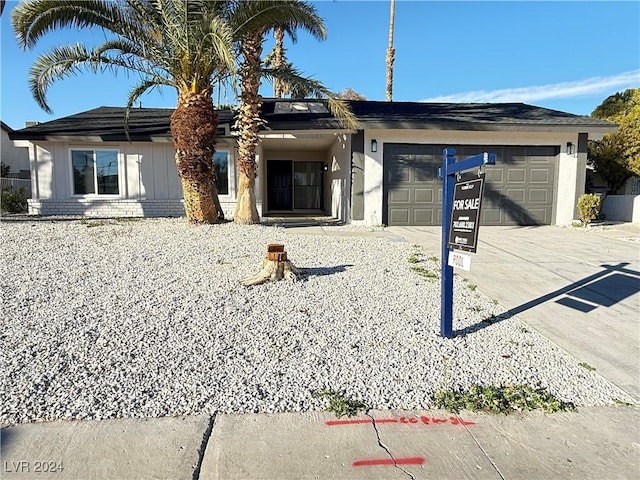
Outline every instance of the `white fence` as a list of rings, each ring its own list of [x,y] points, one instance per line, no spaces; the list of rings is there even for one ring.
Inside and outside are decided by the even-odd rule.
[[[621,221],[627,222],[640,223],[640,195],[608,195],[603,202],[602,211],[606,216],[606,220]]]
[[[4,177],[0,177],[0,189],[3,190],[13,188],[11,189],[18,190],[24,188],[27,194],[27,198],[31,196],[31,179],[12,178]]]

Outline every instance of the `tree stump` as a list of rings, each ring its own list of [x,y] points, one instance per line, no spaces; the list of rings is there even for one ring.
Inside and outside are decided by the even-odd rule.
[[[263,283],[285,279],[292,282],[296,281],[300,271],[287,259],[287,254],[282,244],[267,244],[266,255],[262,263],[261,270],[255,275],[241,281],[242,285],[249,286],[258,285]]]

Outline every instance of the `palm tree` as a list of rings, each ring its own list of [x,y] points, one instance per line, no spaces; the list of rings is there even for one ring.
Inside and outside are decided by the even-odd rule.
[[[389,33],[388,46],[386,58],[386,99],[388,102],[392,102],[393,82],[393,67],[395,55],[395,50],[393,47],[394,30],[395,10],[395,0],[391,0],[390,9],[390,16]]]
[[[240,82],[240,102],[236,124],[239,133],[238,144],[238,165],[239,183],[237,203],[233,221],[242,224],[259,223],[255,193],[256,164],[255,160],[259,129],[261,124],[260,117],[261,97],[258,92],[263,76],[275,81],[284,88],[290,87],[292,91],[302,89],[313,94],[329,97],[329,108],[350,127],[355,126],[355,119],[344,102],[334,98],[333,94],[319,82],[304,77],[287,63],[274,65],[270,68],[263,68],[261,57],[266,34],[272,30],[280,31],[283,36],[286,31],[295,41],[295,30],[302,28],[318,39],[324,39],[326,35],[324,24],[313,6],[298,0],[259,0],[250,2],[239,1],[235,3],[233,12],[229,18],[234,34],[234,38],[238,40],[242,61],[239,72]]]
[[[266,67],[282,68],[286,66],[290,67],[291,65],[287,62],[286,57],[284,44],[285,30],[283,26],[279,26],[274,29],[274,36],[275,44],[273,50],[266,58],[264,63]],[[275,98],[280,98],[289,93],[288,89],[282,80],[275,78],[273,84]]]
[[[232,33],[223,16],[229,1],[201,0],[85,0],[81,2],[70,0],[25,0],[16,7],[12,16],[13,26],[21,48],[32,48],[46,33],[68,27],[79,29],[98,28],[105,32],[105,42],[91,49],[81,44],[58,46],[39,56],[30,70],[29,80],[31,92],[39,105],[47,112],[52,112],[46,100],[47,89],[53,82],[86,70],[95,73],[107,69],[114,71],[126,70],[139,76],[140,80],[128,96],[127,113],[138,98],[150,89],[167,86],[177,89],[177,105],[171,119],[171,125],[177,170],[182,185],[186,216],[190,223],[215,223],[220,217],[212,158],[214,151],[217,119],[212,100],[213,85],[232,76],[236,69]]]

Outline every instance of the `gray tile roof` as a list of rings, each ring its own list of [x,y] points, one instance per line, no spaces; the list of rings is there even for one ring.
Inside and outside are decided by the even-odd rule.
[[[615,124],[586,116],[582,116],[521,103],[439,103],[405,102],[348,101],[362,128],[408,128],[470,130],[540,129],[555,130],[559,127],[573,129],[605,129],[612,132],[615,128]],[[310,112],[278,114],[274,112],[273,104],[284,101],[280,99],[269,99],[264,101],[263,115],[267,123],[266,128],[277,130],[287,129],[332,128],[339,128],[339,124],[331,114],[314,114]]]
[[[66,117],[28,127],[11,133],[10,138],[14,140],[43,140],[53,137],[86,137],[99,139],[103,141],[127,141],[124,125],[125,107],[102,107],[98,108]],[[129,136],[132,141],[149,141],[153,138],[170,138],[170,119],[174,109],[166,108],[132,108],[129,119]],[[219,123],[223,125],[231,120],[231,112],[227,110],[218,111]]]
[[[360,129],[379,128],[399,129],[403,128],[465,130],[525,130],[593,132],[604,133],[615,130],[615,124],[597,119],[520,103],[488,104],[348,101],[360,124]],[[127,141],[124,126],[124,107],[100,107],[95,109],[11,132],[9,137],[14,140],[42,140],[54,138],[81,137],[105,141]],[[340,129],[342,125],[329,113],[317,108],[299,112],[294,108],[282,108],[282,103],[301,103],[301,100],[283,99],[264,99],[262,109],[266,130]],[[153,138],[170,137],[170,119],[173,109],[147,108],[135,108],[130,111],[129,132],[131,141],[149,141]],[[219,113],[219,126],[230,125],[233,119],[232,111],[222,109]],[[308,102],[323,102],[315,99]],[[276,111],[276,104],[281,104]]]

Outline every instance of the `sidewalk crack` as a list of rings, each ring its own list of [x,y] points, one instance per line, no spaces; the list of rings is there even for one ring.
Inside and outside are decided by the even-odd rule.
[[[502,473],[496,464],[473,434],[466,424],[462,421],[461,424],[472,438],[483,454],[491,464],[502,480],[506,480],[506,477]],[[457,418],[461,421],[460,417]]]
[[[195,468],[192,476],[192,480],[199,480],[201,472],[202,465],[204,457],[212,432],[216,416],[215,414],[210,417],[208,426],[203,436],[203,439],[199,451],[199,456],[197,464]]]
[[[397,464],[397,462],[395,458],[387,446],[382,442],[377,426],[375,418],[367,410],[364,415],[368,416],[372,421],[372,425],[375,432],[378,444],[389,456],[393,462],[394,467],[398,469],[408,476],[408,479],[415,480],[415,477],[409,472]]]

